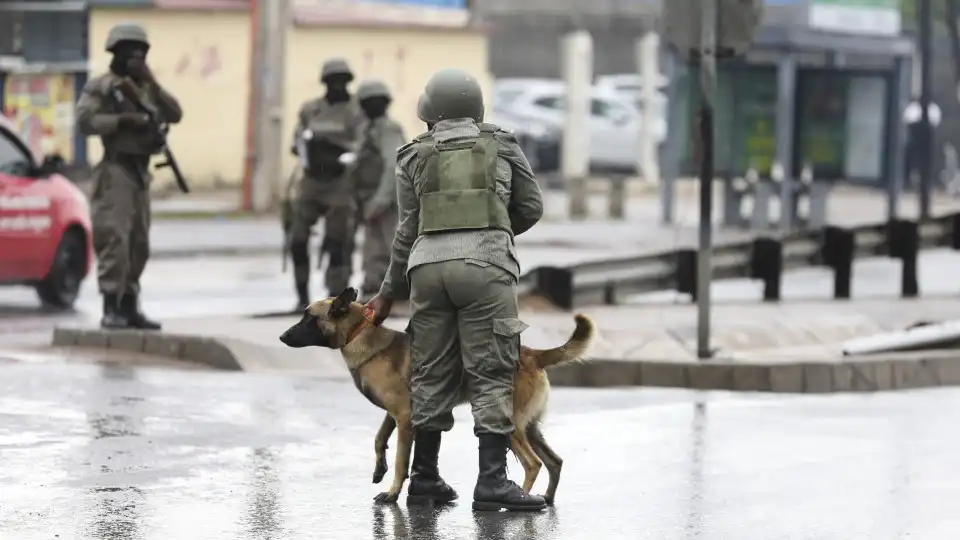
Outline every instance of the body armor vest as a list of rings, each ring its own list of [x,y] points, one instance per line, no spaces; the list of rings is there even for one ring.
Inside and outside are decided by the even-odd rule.
[[[353,137],[351,129],[350,117],[351,112],[346,103],[332,106],[327,106],[310,119],[303,134],[303,145],[306,152],[306,168],[309,176],[338,176],[343,173],[345,166],[339,162],[340,156],[350,150]]]
[[[481,125],[478,137],[454,142],[437,142],[429,135],[418,144],[417,153],[424,161],[425,182],[420,197],[419,235],[446,231],[495,228],[504,230],[513,235],[507,205],[495,192],[498,150],[499,143],[494,137],[496,126]]]

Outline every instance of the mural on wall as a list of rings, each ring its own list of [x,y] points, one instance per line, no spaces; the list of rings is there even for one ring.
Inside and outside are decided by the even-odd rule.
[[[20,133],[33,151],[45,154],[58,153],[68,162],[72,162],[74,158],[74,132],[75,78],[73,74],[8,74],[5,81],[3,109],[4,115],[13,120]]]

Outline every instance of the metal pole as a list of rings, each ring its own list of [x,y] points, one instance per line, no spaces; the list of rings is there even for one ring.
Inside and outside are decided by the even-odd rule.
[[[698,306],[697,345],[698,359],[709,359],[712,355],[710,344],[710,310],[711,296],[710,291],[712,268],[711,254],[712,248],[712,203],[714,171],[713,140],[714,134],[713,125],[714,91],[716,80],[716,69],[715,52],[717,41],[717,0],[705,0],[703,4],[701,27],[700,72],[702,94],[700,116],[701,161],[700,178],[700,206],[697,278],[697,300]]]
[[[929,114],[930,110],[932,79],[931,75],[932,51],[932,29],[931,0],[921,0],[918,16],[921,62],[921,85],[920,102],[921,112],[920,129],[921,133],[919,149],[920,157],[919,169],[920,175],[920,219],[927,219],[930,215],[930,193],[932,185],[933,145],[931,124]]]

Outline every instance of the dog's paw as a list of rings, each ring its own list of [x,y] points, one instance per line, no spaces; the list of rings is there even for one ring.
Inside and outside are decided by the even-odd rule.
[[[388,470],[387,464],[385,460],[381,461],[378,461],[376,465],[375,470],[373,474],[373,483],[377,484],[381,482]]]
[[[547,505],[552,507],[554,504],[554,497],[546,495],[542,495]]]
[[[399,497],[399,493],[394,493],[384,492],[377,495],[374,499],[376,503],[383,504],[392,504],[397,502]]]

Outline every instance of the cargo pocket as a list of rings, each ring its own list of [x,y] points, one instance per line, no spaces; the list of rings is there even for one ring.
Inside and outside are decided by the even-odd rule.
[[[529,326],[517,318],[498,318],[493,320],[493,346],[490,360],[492,369],[508,369],[512,371],[517,369],[519,360],[520,338],[522,332]]]

